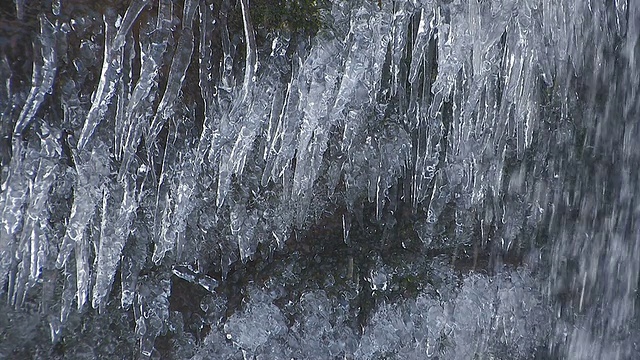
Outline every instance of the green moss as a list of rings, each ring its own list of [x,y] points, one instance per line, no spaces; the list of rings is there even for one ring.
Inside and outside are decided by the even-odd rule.
[[[320,28],[322,24],[320,13],[321,9],[328,6],[323,0],[254,0],[250,2],[250,14],[255,27],[269,31],[274,30],[288,30],[297,33],[303,33],[307,35],[314,35]]]

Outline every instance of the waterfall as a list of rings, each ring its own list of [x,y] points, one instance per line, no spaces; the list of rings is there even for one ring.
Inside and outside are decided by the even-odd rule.
[[[78,0],[44,1],[38,4],[17,0],[0,6],[0,342],[0,358],[387,359],[632,359],[640,357],[637,294],[640,269],[640,89],[640,2],[625,0],[125,0],[99,4]]]

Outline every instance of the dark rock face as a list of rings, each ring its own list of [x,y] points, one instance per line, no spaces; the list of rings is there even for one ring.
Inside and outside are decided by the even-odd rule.
[[[139,0],[92,2],[75,0],[0,3],[0,297],[0,359],[154,358],[163,359],[425,359],[631,359],[638,358],[636,305],[640,258],[638,189],[640,90],[640,7],[631,1],[479,1]]]

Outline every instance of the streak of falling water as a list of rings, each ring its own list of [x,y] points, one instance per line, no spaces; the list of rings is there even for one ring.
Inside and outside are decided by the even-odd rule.
[[[575,170],[558,168],[556,176],[565,180],[565,187],[554,203],[558,213],[552,217],[552,233],[559,234],[552,247],[553,261],[549,288],[552,293],[569,284],[571,294],[563,301],[556,303],[557,308],[569,307],[579,318],[578,324],[560,343],[566,342],[568,359],[599,358],[624,359],[633,357],[634,345],[630,342],[620,341],[634,325],[633,320],[636,315],[638,276],[640,269],[640,214],[637,200],[639,192],[639,173],[637,168],[640,158],[637,137],[639,133],[638,110],[638,86],[640,78],[637,25],[632,25],[624,31],[624,24],[638,24],[640,13],[638,7],[630,4],[626,19],[621,22],[620,11],[626,6],[618,1],[616,10],[602,4],[595,5],[584,20],[583,35],[596,46],[582,49],[577,60],[582,64],[585,107],[575,115],[584,127],[583,134],[569,154],[568,162],[583,165]],[[614,21],[625,36],[612,41],[609,32],[600,30]],[[574,215],[561,217],[558,212],[570,210]],[[617,56],[613,56],[616,47],[621,48]]]

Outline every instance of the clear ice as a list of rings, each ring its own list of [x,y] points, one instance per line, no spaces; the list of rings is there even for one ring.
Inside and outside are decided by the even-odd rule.
[[[0,10],[0,358],[32,358],[355,359],[531,359],[632,359],[640,357],[638,316],[640,257],[640,2],[629,0],[276,0],[132,0],[92,6],[90,2],[58,0],[35,5],[18,0]]]

